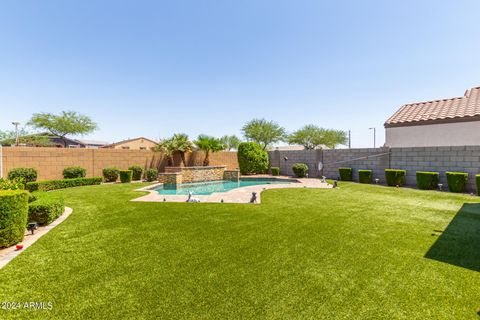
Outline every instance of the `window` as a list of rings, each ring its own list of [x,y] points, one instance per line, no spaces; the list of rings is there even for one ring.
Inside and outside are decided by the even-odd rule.
[[[144,147],[140,147],[140,150],[146,150],[148,148]]]
[[[126,150],[131,148],[128,146],[121,146],[123,147],[121,148]]]

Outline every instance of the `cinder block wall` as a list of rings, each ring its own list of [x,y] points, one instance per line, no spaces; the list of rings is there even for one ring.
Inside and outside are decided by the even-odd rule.
[[[137,164],[147,168],[155,167],[162,171],[166,164],[166,159],[162,153],[145,150],[90,149],[37,148],[21,147],[3,147],[2,154],[3,165],[2,170],[4,178],[10,169],[20,167],[32,167],[38,170],[38,180],[63,179],[62,172],[65,167],[72,166],[80,166],[87,169],[87,176],[101,176],[103,168],[108,167],[117,167],[120,169],[126,169],[132,165]],[[210,155],[210,165],[225,165],[229,169],[234,169],[238,168],[237,156],[236,152],[219,152]],[[204,156],[202,152],[194,152],[187,154],[186,160],[188,165],[201,165]],[[176,155],[174,161],[177,164],[181,163],[180,156]]]
[[[272,167],[279,167],[281,175],[294,175],[292,168],[293,164],[298,163],[305,163],[309,168],[309,177],[320,177],[321,175],[318,169],[318,165],[322,162],[322,150],[300,150],[282,151],[276,150],[274,151],[270,151],[269,154],[270,163]]]
[[[373,170],[373,179],[379,178],[380,183],[385,183],[385,177],[384,170],[389,167],[389,162],[390,160],[388,148],[364,148],[360,149],[343,149],[323,150],[323,175],[329,178],[337,179],[339,175],[338,168],[343,167],[349,167],[353,168],[353,177],[354,181],[358,181],[358,170],[365,169]]]

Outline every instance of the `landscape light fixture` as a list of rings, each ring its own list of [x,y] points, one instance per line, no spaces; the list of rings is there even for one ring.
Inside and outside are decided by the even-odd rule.
[[[16,126],[15,127],[15,146],[18,146],[19,144],[19,133],[18,128],[20,124],[20,122],[18,122],[14,121],[13,123],[12,121],[12,125]]]

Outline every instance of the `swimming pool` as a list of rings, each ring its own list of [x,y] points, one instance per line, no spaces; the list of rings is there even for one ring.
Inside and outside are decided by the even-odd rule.
[[[272,184],[286,184],[298,182],[297,180],[291,179],[262,178],[261,178],[242,178],[239,182],[220,180],[222,181],[215,181],[196,183],[188,183],[177,185],[161,185],[152,189],[156,191],[160,194],[167,195],[187,195],[190,191],[195,195],[209,195],[213,193],[226,192],[238,188],[250,186]]]

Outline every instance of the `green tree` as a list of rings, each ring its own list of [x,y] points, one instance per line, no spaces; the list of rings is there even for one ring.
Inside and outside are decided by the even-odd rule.
[[[348,136],[346,132],[341,130],[327,129],[325,132],[325,136],[324,138],[325,140],[323,144],[329,148],[331,149],[335,149],[337,145],[344,145],[348,144]]]
[[[204,167],[209,165],[209,157],[210,153],[217,152],[224,150],[225,150],[225,146],[221,139],[217,139],[217,138],[205,135],[199,135],[196,141],[195,140],[195,145],[201,150],[205,152],[205,157],[203,163]]]
[[[276,123],[272,121],[268,121],[264,119],[253,119],[245,124],[242,129],[243,134],[249,141],[253,141],[261,145],[264,151],[269,145],[284,140],[286,136],[286,132],[284,128],[280,126]]]
[[[315,125],[306,125],[300,129],[295,131],[288,136],[287,140],[289,144],[296,144],[304,146],[305,149],[310,150],[315,149],[322,145],[326,142],[325,140],[326,130]]]
[[[221,138],[221,140],[225,146],[225,150],[229,151],[233,149],[238,149],[239,144],[242,142],[236,135],[226,135]]]
[[[19,132],[19,137],[18,139],[20,144],[28,146],[41,147],[46,147],[51,145],[51,142],[47,136],[31,133],[23,127]],[[15,145],[16,141],[16,135],[15,131],[0,131],[0,144],[5,145]]]
[[[35,128],[46,130],[52,134],[59,137],[63,142],[65,148],[67,145],[66,135],[83,135],[95,131],[97,128],[97,124],[91,120],[88,116],[83,115],[73,111],[62,111],[59,115],[48,113],[34,113],[28,124]]]
[[[179,134],[174,134],[172,138],[171,139],[173,144],[174,152],[178,152],[180,154],[182,162],[184,166],[187,166],[185,157],[185,153],[188,152],[192,151],[193,145],[191,141],[189,140],[188,135],[181,133],[177,133]]]
[[[176,150],[176,147],[174,143],[172,138],[168,139],[161,140],[155,148],[155,151],[163,152],[165,156],[167,161],[167,166],[173,166],[174,162],[173,161],[173,155]]]

